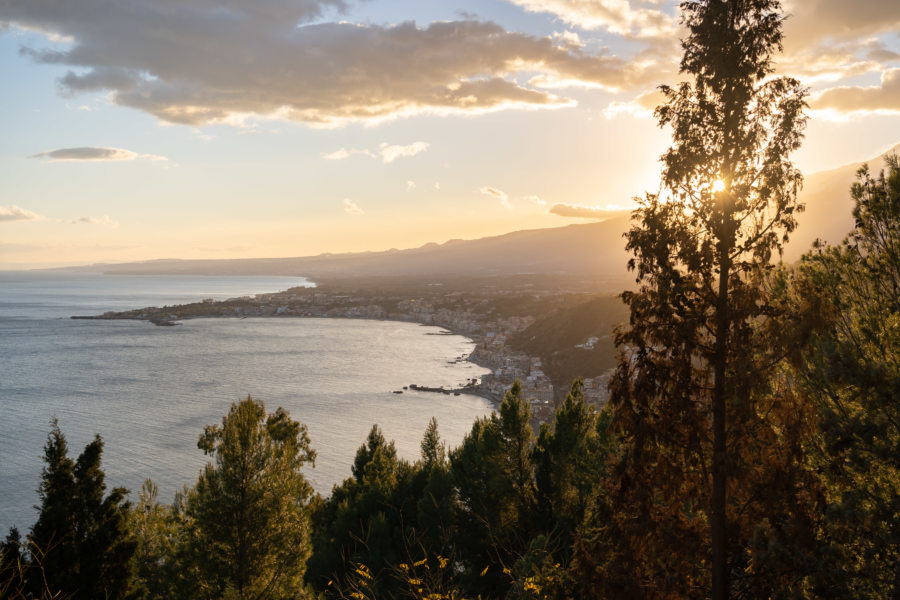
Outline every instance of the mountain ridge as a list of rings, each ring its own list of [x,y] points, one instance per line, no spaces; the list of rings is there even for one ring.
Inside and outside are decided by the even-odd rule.
[[[76,268],[112,274],[265,275],[303,276],[312,279],[371,277],[487,276],[528,274],[569,275],[599,278],[618,283],[634,282],[625,269],[630,256],[625,252],[623,236],[630,224],[630,214],[597,222],[572,224],[550,228],[523,230],[472,240],[452,239],[442,243],[430,242],[416,248],[279,258],[212,259],[156,259],[138,262],[99,264]],[[807,176],[800,198],[807,208],[798,217],[798,227],[785,249],[784,261],[794,262],[810,249],[816,238],[832,244],[839,243],[853,227],[851,187],[861,163],[854,163]],[[876,173],[885,165],[882,155],[867,162]],[[899,144],[884,154],[900,152]]]

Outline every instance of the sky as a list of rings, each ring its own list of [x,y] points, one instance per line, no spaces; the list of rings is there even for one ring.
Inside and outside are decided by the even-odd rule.
[[[658,189],[659,157],[672,139],[652,118],[660,84],[676,84],[681,50],[677,1],[655,0],[0,0],[0,73],[5,84],[0,103],[0,270],[171,258],[279,257],[403,248],[601,219],[632,206],[632,197]],[[876,157],[900,141],[900,1],[785,0],[784,53],[776,57],[778,73],[796,77],[810,88],[805,146],[792,157],[806,174]]]

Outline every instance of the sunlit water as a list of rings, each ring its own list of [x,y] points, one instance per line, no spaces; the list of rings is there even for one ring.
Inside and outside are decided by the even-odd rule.
[[[485,372],[479,367],[455,359],[472,351],[472,342],[460,336],[431,335],[440,329],[399,322],[333,319],[268,318],[189,320],[177,327],[158,327],[145,322],[70,320],[71,314],[93,314],[110,310],[195,301],[205,297],[225,298],[282,289],[305,283],[297,278],[247,277],[116,277],[93,274],[0,272],[0,529],[0,534],[13,524],[26,531],[34,520],[43,449],[51,418],[57,417],[74,457],[97,432],[105,439],[104,464],[108,486],[122,485],[136,492],[147,476],[159,484],[161,500],[170,501],[175,490],[193,482],[206,459],[195,444],[205,424],[219,422],[232,402],[251,394],[263,400],[270,411],[282,405],[307,426],[317,457],[316,466],[305,474],[324,495],[348,475],[355,452],[375,422],[395,441],[401,456],[417,459],[421,437],[430,417],[436,416],[442,436],[451,446],[457,444],[477,416],[491,412],[487,400],[471,395],[450,396],[420,392],[392,393],[411,383],[454,386]]]

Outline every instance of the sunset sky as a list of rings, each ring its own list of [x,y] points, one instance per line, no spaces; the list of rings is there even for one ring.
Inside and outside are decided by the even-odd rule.
[[[5,83],[0,105],[0,269],[166,258],[272,257],[397,248],[579,222],[629,208],[631,197],[657,188],[658,158],[671,139],[651,118],[658,84],[677,82],[680,51],[677,3],[665,0],[368,0],[0,0],[0,65]],[[798,77],[811,88],[806,145],[794,158],[806,174],[873,157],[900,142],[900,1],[794,0],[786,2],[785,53],[778,58],[778,72]]]

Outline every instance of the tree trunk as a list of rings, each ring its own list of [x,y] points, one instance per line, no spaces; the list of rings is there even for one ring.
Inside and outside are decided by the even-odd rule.
[[[730,227],[730,212],[729,207],[723,207],[722,226],[719,244],[719,286],[716,311],[716,332],[713,398],[712,402],[713,424],[713,449],[712,472],[713,485],[711,508],[712,582],[712,600],[725,600],[728,596],[727,520],[726,515],[727,490],[726,429],[726,407],[725,384],[728,350],[727,340],[729,327],[728,300],[728,291],[731,262],[729,253],[731,248],[729,231]]]

